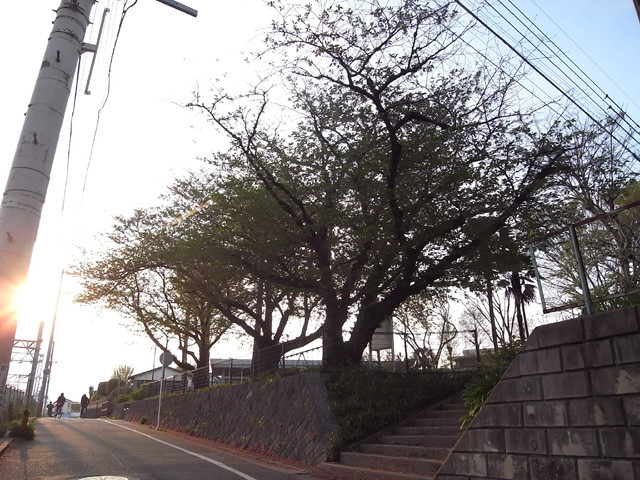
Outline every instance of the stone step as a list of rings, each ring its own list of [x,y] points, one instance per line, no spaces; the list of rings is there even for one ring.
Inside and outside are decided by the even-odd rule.
[[[443,426],[452,426],[459,427],[459,419],[462,417],[419,417],[411,420],[406,426],[420,427]]]
[[[414,418],[421,419],[441,418],[444,419],[455,419],[456,421],[460,418],[465,415],[465,410],[458,408],[443,410],[435,410],[426,412]]]
[[[400,472],[413,474],[434,476],[442,464],[442,461],[420,458],[404,457],[352,452],[341,452],[340,464],[356,467],[395,472]]]
[[[359,445],[356,449],[357,452],[362,453],[374,454],[388,456],[393,456],[417,458],[436,460],[443,461],[451,449],[439,447],[431,447],[411,445],[387,444],[379,443],[377,444],[365,444]]]
[[[431,411],[437,411],[458,410],[465,410],[464,404],[465,403],[461,401],[458,401],[454,402],[444,403],[439,405],[433,410]]]
[[[458,396],[450,401],[423,412],[393,428],[387,429],[354,446],[352,451],[342,452],[340,463],[326,463],[321,467],[326,471],[346,480],[428,480],[433,478],[464,430],[459,427],[460,420],[465,414]]]
[[[394,472],[364,468],[355,467],[338,463],[323,463],[321,466],[322,470],[335,475],[344,480],[428,480],[434,477],[422,474],[411,474],[400,472]]]
[[[432,435],[428,436],[418,435],[379,435],[376,440],[380,443],[395,445],[406,445],[432,447],[442,447],[450,449],[454,447],[459,438],[458,436],[450,435]]]
[[[430,436],[434,435],[439,436],[459,436],[463,431],[457,426],[424,426],[420,427],[414,426],[404,426],[396,428],[394,433],[401,435],[417,436],[415,435]]]

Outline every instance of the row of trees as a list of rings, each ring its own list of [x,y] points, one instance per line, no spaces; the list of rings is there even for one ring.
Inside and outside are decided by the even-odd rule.
[[[85,256],[75,269],[84,286],[78,302],[101,304],[134,320],[162,350],[168,338],[177,338],[182,355],[175,362],[186,370],[208,365],[211,348],[224,336],[237,331],[254,339],[256,365],[271,369],[277,356],[262,354],[276,347],[280,355],[322,337],[324,367],[331,369],[359,363],[372,334],[385,317],[401,312],[409,316],[414,299],[434,299],[453,288],[493,295],[497,280],[505,275],[516,303],[518,336],[527,336],[523,304],[531,297],[522,242],[539,228],[565,224],[568,213],[588,212],[605,191],[614,196],[632,184],[625,152],[605,147],[605,136],[596,128],[549,116],[549,110],[522,100],[517,73],[485,64],[474,64],[461,54],[461,38],[468,30],[451,4],[409,0],[390,5],[373,0],[354,2],[314,2],[304,5],[271,2],[280,15],[255,61],[261,61],[263,76],[253,89],[236,94],[216,88],[205,98],[198,93],[189,106],[204,113],[230,144],[205,162],[200,170],[176,180],[158,206],[117,218],[105,250]],[[494,346],[511,338],[490,314],[488,332]]]

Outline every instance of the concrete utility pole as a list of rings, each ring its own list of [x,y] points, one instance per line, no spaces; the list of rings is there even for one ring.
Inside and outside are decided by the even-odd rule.
[[[56,17],[27,112],[0,208],[0,409],[3,404],[11,355],[17,324],[17,314],[14,303],[15,292],[25,283],[47,190],[55,152],[80,55],[86,51],[95,53],[97,46],[84,43],[84,37],[90,21],[91,10],[96,0],[62,0],[56,12]],[[197,11],[174,0],[156,0],[164,4],[195,17]]]
[[[79,58],[83,50],[83,42],[94,0],[63,0],[60,4],[29,105],[0,208],[0,407],[3,402],[13,342],[17,325],[14,297],[15,292],[26,280],[49,180],[56,148]]]

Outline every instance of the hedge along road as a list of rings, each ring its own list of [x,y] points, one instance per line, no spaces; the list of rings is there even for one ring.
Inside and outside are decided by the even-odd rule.
[[[212,443],[179,434],[161,431],[122,421],[94,419],[61,418],[41,418],[36,421],[36,440],[16,440],[0,457],[0,480],[60,480],[102,477],[123,480],[286,480],[295,476],[296,480],[309,480],[321,478],[318,473],[280,462],[260,460],[218,447]]]

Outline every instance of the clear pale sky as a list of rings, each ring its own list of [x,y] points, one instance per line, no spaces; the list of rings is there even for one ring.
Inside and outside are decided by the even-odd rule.
[[[260,0],[237,0],[226,2],[207,0],[186,0],[182,2],[200,11],[196,19],[152,0],[140,0],[128,13],[119,39],[112,71],[108,101],[102,111],[90,166],[88,160],[99,110],[106,96],[107,63],[124,1],[103,0],[94,7],[95,26],[89,41],[94,42],[104,6],[112,8],[103,37],[109,48],[100,49],[88,96],[83,95],[90,55],[84,55],[71,139],[71,152],[68,156],[73,92],[66,115],[66,127],[61,134],[30,273],[30,311],[19,323],[17,338],[35,340],[39,321],[45,321],[45,352],[48,342],[61,268],[78,254],[78,247],[96,248],[96,236],[110,226],[112,215],[129,213],[136,207],[152,205],[173,179],[216,148],[216,137],[201,116],[178,106],[192,100],[191,92],[198,89],[205,93],[216,78],[247,70],[242,52],[259,45],[260,29],[268,26],[268,10]],[[628,107],[635,120],[640,122],[640,24],[631,0],[534,0],[520,0],[515,2],[584,70],[617,102]],[[65,279],[57,315],[56,344],[49,397],[56,397],[60,392],[77,401],[89,386],[108,379],[117,365],[132,365],[137,373],[152,368],[157,354],[149,340],[131,335],[116,315],[73,304],[74,281]],[[4,187],[26,111],[59,0],[25,0],[2,3],[5,26],[0,32],[3,47],[1,88],[0,183]],[[212,357],[229,357],[229,349],[213,350]],[[247,345],[233,356],[248,356],[251,348]],[[559,26],[555,25],[536,7],[537,3]],[[10,374],[29,370],[13,365]],[[64,211],[62,201],[68,171]],[[86,191],[82,187],[87,173]]]

